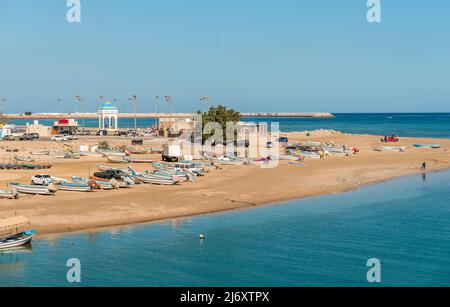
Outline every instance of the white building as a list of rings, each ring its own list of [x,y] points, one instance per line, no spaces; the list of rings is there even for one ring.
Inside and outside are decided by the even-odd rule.
[[[101,130],[105,130],[112,131],[118,130],[118,121],[119,115],[118,108],[108,101],[104,103],[98,112],[99,125],[99,129]]]

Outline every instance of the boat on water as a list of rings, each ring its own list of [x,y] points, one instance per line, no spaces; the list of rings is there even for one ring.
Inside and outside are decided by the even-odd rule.
[[[76,183],[62,182],[56,185],[58,188],[58,189],[62,191],[83,192],[90,192],[94,189],[93,188],[92,186],[85,183],[79,183],[81,182]]]
[[[378,146],[374,147],[375,152],[376,151],[383,152],[404,152],[406,151],[406,147],[401,147],[383,146]]]
[[[114,189],[114,187],[110,182],[99,180],[97,180],[85,178],[74,176],[71,177],[74,182],[77,182],[87,184],[89,185],[90,182],[93,181],[103,190],[110,190]]]
[[[58,190],[58,188],[52,184],[52,185],[47,186],[33,185],[29,185],[17,183],[10,183],[11,188],[15,191],[19,193],[35,195],[54,195]]]
[[[19,197],[19,193],[16,191],[4,190],[0,190],[0,199],[18,199]]]
[[[439,144],[414,144],[413,146],[417,148],[428,148],[437,149],[441,148],[441,145]]]
[[[113,163],[122,164],[126,164],[131,163],[127,160],[123,158],[125,157],[119,156],[106,156],[106,157],[108,161],[108,162]]]
[[[14,158],[16,161],[23,162],[35,162],[35,159],[31,157],[27,156],[21,156],[15,155]]]
[[[0,220],[0,250],[5,250],[15,248],[29,244],[34,237],[38,233],[34,230],[31,231],[29,221],[25,217],[21,216],[18,216],[10,218]]]

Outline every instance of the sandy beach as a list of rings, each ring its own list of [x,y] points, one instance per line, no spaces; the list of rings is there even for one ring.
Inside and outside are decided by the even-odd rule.
[[[375,152],[372,147],[382,145],[379,136],[367,135],[351,135],[339,133],[318,132],[309,137],[304,133],[282,134],[289,137],[291,142],[300,141],[321,141],[358,147],[361,152],[351,157],[327,157],[322,160],[308,160],[294,164],[281,160],[277,168],[262,168],[256,165],[242,166],[225,166],[221,169],[213,170],[195,182],[189,182],[176,186],[139,185],[131,189],[85,193],[59,191],[55,196],[31,196],[23,195],[17,200],[0,200],[0,217],[10,217],[16,215],[24,215],[31,221],[32,225],[41,234],[71,232],[97,228],[137,223],[223,211],[285,201],[292,199],[347,191],[363,185],[421,172],[421,164],[426,160],[429,172],[450,168],[450,140],[438,139],[401,138],[399,143],[392,146],[407,146],[407,152]],[[29,183],[33,174],[44,173],[68,179],[73,175],[86,177],[94,172],[97,165],[106,163],[104,158],[83,157],[79,160],[53,159],[46,157],[46,161],[54,165],[51,169],[42,171],[4,170],[0,171],[0,189],[6,189],[9,182]],[[24,152],[34,149],[51,148],[51,142],[37,141],[33,142],[0,142],[2,149],[1,160],[6,161],[12,154],[4,152],[6,148],[21,148]],[[442,149],[418,149],[411,145],[416,143],[438,143],[442,145]],[[135,170],[151,169],[151,166],[136,164]],[[161,155],[150,155],[152,159],[159,160]],[[130,143],[127,139],[116,142]],[[98,139],[85,142],[97,143]]]

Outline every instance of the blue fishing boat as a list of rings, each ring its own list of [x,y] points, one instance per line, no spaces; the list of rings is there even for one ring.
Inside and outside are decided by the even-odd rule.
[[[29,221],[25,217],[21,216],[17,216],[15,217],[0,220],[0,250],[4,250],[19,247],[30,243],[33,238],[36,234],[36,230],[29,230]]]
[[[439,144],[414,144],[413,146],[417,148],[428,148],[437,149],[441,148],[441,145]]]

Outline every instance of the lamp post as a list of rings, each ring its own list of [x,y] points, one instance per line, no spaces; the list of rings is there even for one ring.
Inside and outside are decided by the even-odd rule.
[[[137,129],[137,97],[138,96],[134,95],[129,98],[130,103],[133,105],[134,111],[134,127],[136,131]]]
[[[171,114],[173,113],[173,97],[171,96],[165,96],[165,99],[168,105],[170,115]]]
[[[203,96],[205,97],[201,97],[200,100],[207,108],[208,110],[210,106],[211,108],[211,97],[209,96]]]
[[[60,109],[60,116],[62,116],[63,112],[63,100],[60,98],[58,98],[57,101],[59,105]]]
[[[99,106],[98,108],[100,111],[102,103],[104,97],[103,96],[99,96],[99,98],[98,102]]]
[[[7,99],[3,97],[0,97],[0,114],[3,114],[3,106],[6,101],[7,103]]]
[[[153,103],[154,103],[155,107],[155,125],[159,124],[158,123],[157,115],[158,113],[158,109],[160,102],[160,96],[156,96]]]

